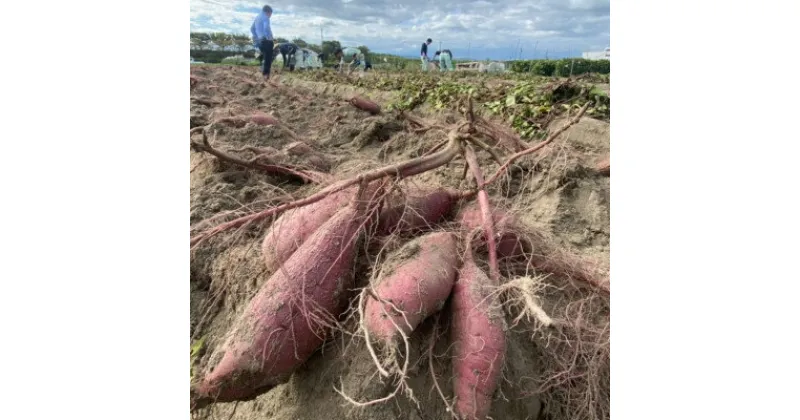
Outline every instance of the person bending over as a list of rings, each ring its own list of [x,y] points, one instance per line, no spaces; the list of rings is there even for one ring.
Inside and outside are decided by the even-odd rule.
[[[365,66],[365,58],[363,53],[359,49],[351,47],[347,47],[343,49],[340,48],[335,51],[336,58],[339,59],[339,72],[343,73],[345,63],[348,63],[348,75],[355,68],[359,66]]]
[[[454,71],[454,67],[452,63],[452,55],[451,51],[447,49],[443,49],[443,50],[435,52],[434,56],[434,60],[438,59],[439,63],[440,71],[444,72],[447,71]]]
[[[288,67],[292,72],[295,67],[296,54],[298,50],[297,45],[292,43],[282,43],[277,46],[276,45],[275,50],[279,51],[282,57],[283,61],[283,67],[284,69]]]

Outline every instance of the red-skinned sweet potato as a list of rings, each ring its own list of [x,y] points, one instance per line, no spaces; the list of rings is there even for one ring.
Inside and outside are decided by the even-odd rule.
[[[358,236],[367,212],[363,206],[350,205],[342,209],[322,226],[287,260],[282,269],[274,273],[251,301],[235,324],[232,333],[222,348],[222,357],[210,373],[193,389],[194,405],[198,407],[213,401],[222,402],[247,399],[287,380],[291,373],[314,353],[324,341],[326,329],[318,320],[331,316],[338,317],[346,305],[346,290],[352,286],[352,269]]]
[[[428,234],[408,243],[393,254],[382,267],[382,276],[374,286],[374,292],[380,299],[390,302],[398,309],[404,312],[405,318],[388,303],[379,301],[370,296],[365,306],[365,326],[371,338],[391,343],[398,335],[398,326],[407,336],[428,316],[442,308],[452,289],[460,261],[458,257],[455,234],[448,232],[437,232]]]
[[[380,214],[377,229],[379,234],[386,235],[393,233],[407,233],[426,230],[439,221],[450,212],[459,199],[459,195],[455,192],[444,188],[436,188],[438,189],[414,191],[405,196],[405,201],[384,209]]]
[[[604,175],[610,175],[610,156],[608,156],[600,161],[596,164],[595,169],[599,174]]]
[[[505,357],[505,325],[501,305],[496,295],[490,296],[493,284],[487,275],[468,257],[458,274],[458,279],[453,288],[451,309],[452,313],[451,336],[454,352],[452,359],[453,386],[455,399],[454,410],[461,420],[484,420],[490,412],[492,398],[498,384]]]
[[[255,124],[265,126],[274,125],[278,125],[279,121],[273,117],[268,115],[261,112],[256,112],[250,117],[250,121]]]
[[[267,269],[273,272],[284,262],[321,226],[339,210],[353,200],[358,189],[354,187],[334,193],[315,203],[285,212],[271,225],[262,242],[262,253]]]
[[[357,108],[368,112],[373,115],[380,114],[381,110],[380,106],[376,103],[372,101],[363,98],[359,96],[354,96],[350,101],[351,104]]]

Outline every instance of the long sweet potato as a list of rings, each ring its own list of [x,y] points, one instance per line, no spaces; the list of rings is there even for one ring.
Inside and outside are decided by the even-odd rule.
[[[333,194],[315,203],[299,208],[287,211],[282,215],[271,225],[262,242],[262,253],[267,269],[272,273],[284,262],[321,226],[339,210],[354,199],[358,188],[354,187]]]
[[[380,106],[376,103],[367,99],[363,98],[359,96],[355,96],[351,98],[350,103],[357,108],[368,112],[373,115],[380,114],[381,110]]]
[[[370,337],[391,343],[398,334],[397,326],[408,336],[426,317],[441,309],[452,290],[459,264],[455,235],[449,232],[439,232],[428,234],[411,241],[390,256],[386,263],[382,266],[382,276],[374,286],[375,295],[386,302],[377,301],[374,297],[369,297],[365,306],[364,321]],[[396,310],[404,311],[405,317]]]
[[[342,209],[322,226],[287,260],[282,269],[274,273],[247,306],[233,328],[233,332],[222,348],[222,358],[213,369],[193,390],[195,408],[213,401],[224,402],[249,398],[287,380],[291,373],[314,353],[324,341],[326,329],[319,321],[331,316],[338,317],[346,304],[346,290],[352,286],[352,268],[357,240],[366,212],[363,206],[350,205]]]
[[[424,230],[441,220],[444,216],[450,212],[459,199],[458,194],[453,191],[442,188],[431,190],[414,191],[408,194],[405,201],[384,209],[379,216],[378,227],[378,233],[384,235],[394,233],[407,233]]]
[[[452,314],[451,337],[454,349],[452,364],[454,381],[453,386],[455,397],[454,410],[461,420],[484,420],[490,412],[492,397],[498,384],[505,356],[505,325],[500,303],[496,297],[489,295],[492,284],[488,276],[468,257],[458,274],[458,279],[454,286],[452,296]]]
[[[280,124],[278,120],[271,116],[261,112],[256,112],[250,117],[250,121],[255,124],[265,126],[276,125]]]

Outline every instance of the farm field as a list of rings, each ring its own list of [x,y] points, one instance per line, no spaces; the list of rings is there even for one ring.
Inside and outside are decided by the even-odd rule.
[[[473,418],[569,420],[609,419],[609,379],[610,291],[609,272],[610,208],[609,77],[596,75],[561,78],[512,74],[373,72],[346,76],[327,71],[281,73],[266,85],[255,66],[191,66],[190,160],[192,416],[199,419],[360,420]],[[436,237],[456,248],[431,247],[442,254],[425,261],[426,241]],[[443,286],[408,285],[424,276],[441,276]],[[418,270],[415,275],[399,276],[408,266]],[[377,325],[390,325],[382,340]],[[437,200],[415,204],[437,192]],[[399,277],[391,293],[385,285]],[[311,207],[299,222],[296,215]]]

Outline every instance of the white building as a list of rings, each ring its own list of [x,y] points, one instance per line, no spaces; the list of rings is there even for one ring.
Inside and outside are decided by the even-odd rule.
[[[470,62],[466,63],[455,63],[456,70],[461,70],[474,71],[486,73],[496,73],[505,72],[506,68],[505,63],[499,62]]]
[[[600,52],[586,52],[582,53],[582,58],[592,60],[610,60],[610,47],[607,47],[604,51]]]

